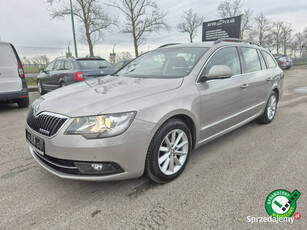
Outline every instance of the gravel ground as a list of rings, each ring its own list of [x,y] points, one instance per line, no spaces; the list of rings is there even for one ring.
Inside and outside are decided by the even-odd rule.
[[[279,104],[276,118],[270,125],[262,125],[252,122],[194,151],[184,172],[176,181],[163,185],[157,185],[149,181],[146,177],[130,180],[104,183],[84,182],[60,179],[41,168],[30,155],[25,139],[24,129],[27,109],[20,109],[15,105],[0,104],[0,119],[1,123],[0,136],[0,229],[192,229],[306,229],[307,157],[307,66],[300,66],[285,72],[285,92]],[[296,211],[302,214],[301,220],[294,220],[294,224],[284,223],[247,223],[247,216],[268,216],[265,210],[265,202],[267,195],[277,189],[284,189],[292,192],[295,188],[302,193],[298,200]],[[30,93],[31,100],[37,99],[38,93]]]

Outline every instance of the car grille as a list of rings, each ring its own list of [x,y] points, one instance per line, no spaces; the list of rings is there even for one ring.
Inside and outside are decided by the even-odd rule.
[[[47,112],[43,112],[36,116],[33,113],[33,108],[31,107],[27,117],[27,123],[32,129],[41,134],[49,137],[55,135],[67,120],[69,118],[64,117],[64,116],[51,113]]]

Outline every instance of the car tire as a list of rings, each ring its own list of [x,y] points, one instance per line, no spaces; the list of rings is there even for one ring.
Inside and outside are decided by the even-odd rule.
[[[66,84],[63,80],[60,84],[60,88],[67,86],[66,85]]]
[[[38,91],[40,95],[44,95],[46,92],[43,88],[42,84],[40,80],[39,81],[38,79],[37,84]]]
[[[25,108],[29,106],[29,98],[27,97],[28,98],[19,99],[17,102],[17,103],[20,109],[21,108]]]
[[[266,107],[263,113],[259,118],[258,116],[258,122],[263,124],[267,124],[271,122],[274,118],[276,114],[277,110],[278,97],[276,92],[274,90],[270,95],[270,96],[267,103]]]
[[[166,183],[171,181],[178,177],[183,171],[188,161],[189,157],[192,147],[192,138],[191,133],[187,125],[182,121],[178,119],[171,119],[163,124],[158,130],[155,134],[151,142],[148,150],[146,159],[145,170],[150,179],[158,183]]]

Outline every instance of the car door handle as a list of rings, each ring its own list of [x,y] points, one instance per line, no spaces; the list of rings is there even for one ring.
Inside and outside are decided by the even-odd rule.
[[[241,89],[245,89],[249,87],[249,84],[243,84],[239,87],[241,87]]]
[[[271,77],[269,77],[265,80],[268,82],[269,82],[273,81],[273,78]]]

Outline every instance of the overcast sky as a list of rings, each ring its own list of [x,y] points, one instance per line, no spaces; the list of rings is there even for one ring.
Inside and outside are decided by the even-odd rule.
[[[30,56],[36,54],[44,54],[53,53],[57,56],[62,55],[71,40],[71,49],[73,45],[72,31],[70,17],[67,17],[64,21],[51,20],[47,8],[49,7],[45,0],[0,0],[0,36],[1,40],[10,42],[16,46],[20,56]],[[168,24],[172,27],[171,33],[166,32],[154,33],[149,37],[145,44],[140,47],[141,52],[149,49],[153,49],[165,43],[182,42],[188,42],[188,36],[177,32],[176,26],[181,20],[181,16],[184,10],[191,8],[196,12],[205,17],[207,21],[218,19],[217,14],[217,6],[223,0],[218,0],[214,1],[210,0],[156,0],[160,8],[168,12],[167,19]],[[301,32],[307,25],[307,0],[275,1],[277,0],[242,0],[246,8],[250,8],[253,12],[253,16],[256,16],[263,12],[265,16],[274,21],[280,20],[285,22],[291,24],[295,32]],[[120,33],[118,28],[114,28],[113,33],[105,33],[104,38],[94,50],[95,54],[108,58],[110,52],[112,52],[113,44],[117,44],[114,52],[129,51],[134,55],[132,39],[128,36]],[[86,46],[77,41],[79,52],[82,56],[89,53]],[[112,15],[117,15],[120,13],[115,9],[109,8],[108,11]],[[41,47],[60,48],[58,49],[47,49],[25,48],[27,47]],[[201,41],[201,28],[199,28],[198,37],[194,41]],[[65,1],[69,2],[69,0],[60,0]]]

